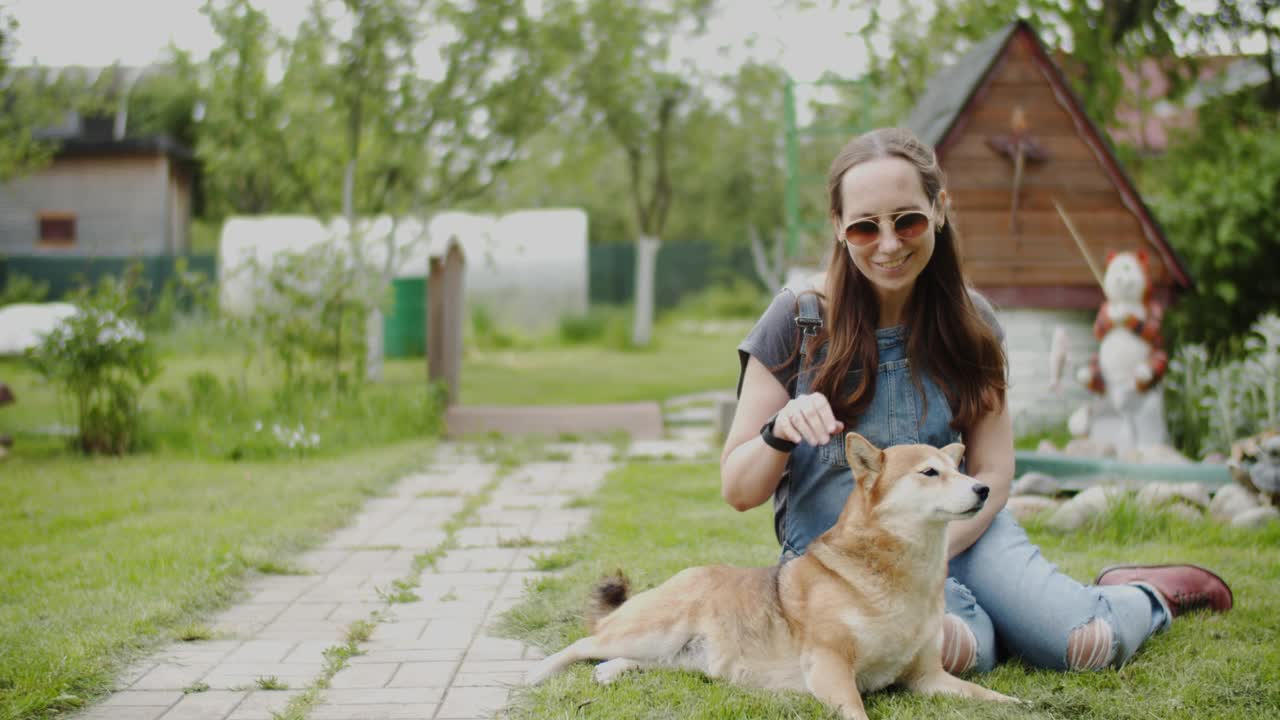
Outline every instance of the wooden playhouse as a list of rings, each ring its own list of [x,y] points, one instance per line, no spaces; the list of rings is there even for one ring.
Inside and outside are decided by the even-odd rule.
[[[960,233],[964,269],[969,280],[995,304],[1006,331],[1011,367],[1011,404],[1020,433],[1030,424],[1061,422],[1085,394],[1069,376],[1097,348],[1090,327],[1103,297],[1099,283],[1056,207],[1060,205],[1100,269],[1109,251],[1145,249],[1150,258],[1156,298],[1167,304],[1192,285],[1186,267],[1169,244],[1162,229],[1116,157],[1103,131],[1089,116],[1033,28],[1021,19],[984,40],[934,78],[904,124],[937,150]],[[1062,398],[1048,391],[1048,351],[1055,326],[1067,328],[1071,360],[1064,383],[1071,390]]]

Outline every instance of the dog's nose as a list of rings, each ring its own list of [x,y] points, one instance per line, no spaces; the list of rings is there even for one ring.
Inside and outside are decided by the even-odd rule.
[[[985,501],[988,497],[990,491],[989,487],[983,484],[976,484],[971,487],[981,500]]]

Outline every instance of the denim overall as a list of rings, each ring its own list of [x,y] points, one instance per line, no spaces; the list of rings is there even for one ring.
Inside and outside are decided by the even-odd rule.
[[[1169,621],[1148,592],[1136,586],[1085,586],[1061,572],[1044,557],[1007,510],[1002,510],[975,544],[951,560],[946,585],[946,611],[964,620],[978,640],[977,671],[992,670],[1001,652],[1020,656],[1036,667],[1066,669],[1067,641],[1070,631],[1100,617],[1114,629],[1114,665],[1125,663],[1150,634],[1167,626]],[[899,326],[875,331],[879,356],[874,399],[851,428],[879,447],[920,443],[941,447],[960,440],[960,433],[951,428],[952,412],[942,389],[925,373],[918,377],[921,393],[917,389],[905,350],[908,328]],[[803,553],[810,543],[835,523],[854,484],[846,457],[842,432],[818,448],[803,442],[792,451],[783,479],[774,494],[775,530],[782,546],[783,563]],[[810,343],[822,323],[817,299],[811,292],[798,295],[800,312],[796,322],[802,329],[801,357],[796,396],[810,392],[813,370],[826,356],[826,346],[814,349]],[[861,369],[852,371],[846,381],[846,393],[858,382]],[[814,352],[812,364],[805,359]]]

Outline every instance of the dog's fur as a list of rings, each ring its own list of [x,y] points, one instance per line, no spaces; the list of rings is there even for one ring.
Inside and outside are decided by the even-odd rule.
[[[591,624],[592,634],[542,661],[529,678],[538,684],[580,659],[607,659],[595,669],[595,679],[606,684],[630,669],[664,666],[690,669],[738,683],[780,689],[807,690],[849,719],[867,718],[860,695],[898,682],[918,692],[951,694],[993,701],[1014,700],[946,673],[941,663],[947,522],[975,515],[985,503],[986,488],[957,470],[965,447],[956,443],[940,449],[925,445],[896,446],[881,452],[856,432],[846,436],[846,452],[856,483],[836,524],[811,544],[806,554],[777,567],[748,569],[719,566],[688,568],[658,587],[625,600],[625,583],[612,578],[597,595],[598,603],[617,608]]]

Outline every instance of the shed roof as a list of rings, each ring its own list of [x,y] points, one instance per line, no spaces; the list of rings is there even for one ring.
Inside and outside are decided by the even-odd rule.
[[[1011,23],[973,47],[953,64],[935,74],[928,84],[925,93],[914,107],[905,124],[923,141],[934,147],[938,146],[950,130],[963,109],[968,105],[972,96],[988,73],[995,61],[1003,52],[1018,23]]]
[[[142,137],[128,137],[119,139],[101,138],[102,139],[75,137],[56,140],[58,148],[55,154],[59,157],[75,157],[137,155],[163,155],[175,160],[190,162],[194,161],[194,155],[191,150],[167,135],[157,135]]]
[[[940,161],[944,159],[949,143],[959,134],[966,112],[980,100],[980,92],[987,84],[994,68],[1006,53],[1012,39],[1020,34],[1030,39],[1034,58],[1059,102],[1074,121],[1077,135],[1092,151],[1126,206],[1136,215],[1150,244],[1163,261],[1176,285],[1182,288],[1191,288],[1192,280],[1184,263],[1169,243],[1163,230],[1117,159],[1108,138],[1084,111],[1083,105],[1045,48],[1039,36],[1027,21],[1019,19],[978,43],[952,65],[940,71],[931,79],[924,94],[913,109],[905,123],[920,139],[934,147]]]

